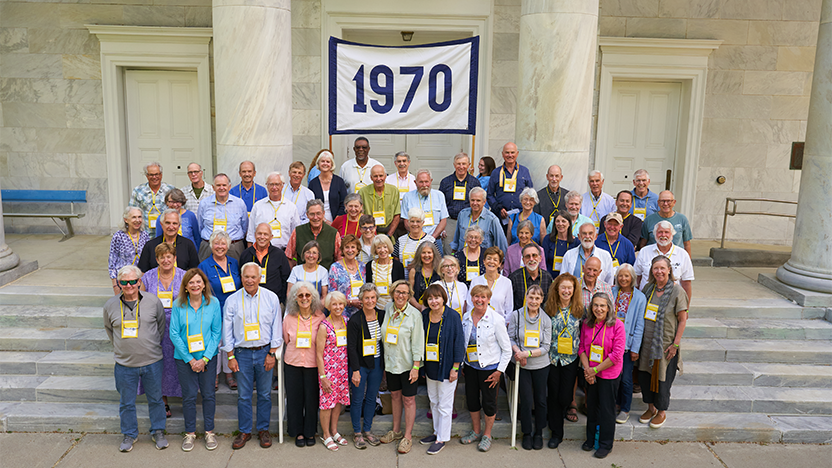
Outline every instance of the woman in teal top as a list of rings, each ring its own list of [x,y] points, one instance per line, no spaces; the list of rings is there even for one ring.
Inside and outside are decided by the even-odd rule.
[[[169,335],[175,349],[174,356],[183,396],[183,409],[186,435],[183,440],[182,449],[187,452],[194,448],[196,419],[196,400],[198,392],[202,391],[202,405],[204,421],[206,449],[211,450],[217,448],[217,441],[213,432],[215,407],[215,377],[217,373],[217,352],[222,330],[222,316],[219,300],[211,294],[211,286],[205,273],[196,267],[186,272],[182,281],[179,294],[172,309]]]

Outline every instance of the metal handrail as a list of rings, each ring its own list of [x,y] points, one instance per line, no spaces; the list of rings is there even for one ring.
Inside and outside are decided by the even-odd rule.
[[[797,205],[797,202],[762,198],[727,198],[726,199],[720,248],[724,248],[728,216],[743,215],[756,215],[795,218],[797,215],[752,211],[737,211],[737,202],[744,201],[754,201]],[[733,204],[730,210],[728,206]]]

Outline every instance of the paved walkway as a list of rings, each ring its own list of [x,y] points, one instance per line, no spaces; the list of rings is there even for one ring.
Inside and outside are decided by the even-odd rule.
[[[409,455],[397,455],[393,446],[384,445],[360,451],[348,446],[330,454],[319,444],[311,448],[300,449],[288,444],[276,444],[268,450],[259,447],[254,440],[241,451],[231,450],[231,437],[220,437],[220,447],[212,453],[205,450],[201,438],[193,452],[185,453],[180,450],[181,435],[169,435],[171,446],[163,451],[154,450],[148,435],[141,435],[132,452],[124,454],[116,451],[122,436],[109,434],[59,434],[55,433],[33,434],[0,434],[0,452],[2,456],[2,466],[35,468],[44,467],[96,467],[118,466],[123,468],[157,466],[241,467],[271,465],[279,458],[281,466],[310,466],[310,456],[321,457],[317,466],[361,466],[369,468],[416,468],[439,462],[446,466],[470,466],[473,460],[481,468],[503,468],[507,466],[555,467],[626,467],[671,466],[675,468],[751,468],[785,466],[792,468],[826,468],[832,465],[832,445],[703,443],[616,442],[612,453],[604,460],[594,459],[591,454],[580,450],[580,441],[565,441],[558,450],[525,451],[512,449],[506,440],[497,440],[488,454],[478,453],[474,447],[461,445],[454,438],[438,456],[427,456],[424,447],[416,444]]]

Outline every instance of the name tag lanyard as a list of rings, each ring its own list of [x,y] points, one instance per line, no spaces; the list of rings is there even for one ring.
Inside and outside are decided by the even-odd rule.
[[[428,343],[430,333],[430,329],[432,324],[429,317],[428,322],[428,328],[427,332],[425,336],[425,345],[426,353],[429,348],[436,351],[436,361],[438,361],[438,350],[440,341],[442,326],[444,319],[444,313],[443,316],[440,320],[439,324],[439,328],[436,339],[436,343],[432,344]]]
[[[261,279],[260,283],[262,284],[266,283],[267,275],[267,267],[269,258],[269,254],[267,254],[265,258],[265,260],[264,264],[261,268]]]
[[[427,196],[429,203],[429,211],[425,211],[423,206],[422,203],[421,197],[419,197],[419,202],[420,210],[421,208],[424,213],[430,213],[431,226],[436,224],[433,218],[432,201],[432,193],[429,192],[428,196]],[[427,215],[426,218],[427,220]]]
[[[274,215],[273,222],[276,223],[272,225],[272,230],[274,231],[276,226],[278,231],[282,231],[282,225],[277,218],[278,214],[278,211],[284,202],[283,197],[282,197],[280,202],[279,202],[276,207],[270,199],[269,201],[274,211]],[[281,237],[280,232],[274,237]]]
[[[122,338],[125,338],[124,331],[125,327],[124,320],[124,304],[123,300],[120,300],[121,322]],[[139,308],[140,298],[137,299],[135,314],[135,320],[130,322],[135,324],[136,336],[137,338],[137,333],[139,318]],[[131,326],[127,328],[132,328]]]
[[[223,221],[221,224],[226,228],[221,230],[227,231],[228,222],[227,213],[227,200],[226,203],[222,204],[224,211],[224,216]],[[216,218],[217,206],[218,203],[215,197],[214,207],[213,220],[215,227],[217,224],[217,219],[219,218]],[[242,196],[242,191],[241,194]]]
[[[373,262],[373,271],[374,281],[378,287],[379,283],[385,286],[385,293],[378,293],[381,295],[388,295],[386,288],[391,284],[392,262],[389,264],[384,266],[384,271],[382,274],[382,265],[378,264],[377,262]]]
[[[164,286],[162,283],[158,267],[157,270],[157,284],[156,293],[157,297],[168,299],[171,301],[171,307],[164,307],[167,308],[172,308],[173,293],[172,289],[173,283],[173,277],[171,278],[171,282],[170,286],[168,290],[164,290]],[[168,293],[163,296],[161,295],[164,293]],[[175,264],[173,268],[176,268]],[[175,269],[174,271],[174,277],[175,275]]]
[[[322,291],[322,285],[318,282],[319,274],[317,268],[318,264],[316,262],[316,268],[315,275],[313,283],[320,294]],[[302,267],[303,271],[303,281],[307,281],[306,277],[307,273],[307,272],[304,267]]]
[[[381,212],[381,217],[384,219],[382,225],[386,224],[385,196],[385,190],[382,191],[381,197],[377,196],[374,189],[372,193],[373,201],[373,205],[374,211],[373,215],[376,220],[376,225],[380,225],[378,221],[379,220],[377,214]],[[377,203],[379,197],[381,201],[381,211],[375,211],[375,207]]]
[[[523,305],[525,308],[526,302],[526,300],[525,295],[528,290],[526,275],[527,270],[524,266],[523,272],[524,288],[524,294]],[[538,284],[536,285],[541,285],[542,281],[542,276],[539,272],[538,278],[538,282],[536,283],[532,283],[533,285]]]
[[[218,278],[220,279],[220,283],[222,284],[222,280],[223,278],[227,278],[231,279],[231,285],[234,286],[234,290],[229,291],[225,291],[222,287],[224,293],[228,293],[236,291],[236,286],[234,283],[232,274],[229,272],[228,276],[224,277],[221,275],[217,265],[213,265],[217,273]]]
[[[148,221],[155,221],[161,214],[160,210],[156,205],[156,193],[153,193],[151,189],[151,194],[152,198],[151,203],[151,207],[148,213]],[[155,222],[153,225],[148,227],[148,229],[155,228]],[[155,209],[156,216],[151,216],[151,215]]]
[[[606,235],[606,240],[611,252],[613,261],[614,260],[618,260],[616,258],[618,248],[620,247],[621,242],[620,238],[619,238],[616,243],[614,251],[611,243],[610,245],[609,239]]]
[[[505,178],[505,174],[508,170],[504,164],[501,168],[500,175],[499,185],[502,189],[504,186],[504,181],[507,180],[513,183],[514,190],[511,190],[511,192],[516,192],[516,182],[518,177],[519,171],[519,165],[515,169],[514,175],[507,179]]]
[[[308,327],[309,331],[301,332],[300,329],[300,324],[303,319],[299,311],[297,317],[296,344],[296,348],[311,348],[311,315],[310,315]],[[308,342],[300,341],[302,340],[308,340]],[[300,334],[303,333],[303,335]]]
[[[297,202],[299,198],[299,196],[301,192],[301,186],[299,186],[297,191],[295,195],[295,198],[293,202],[297,207]],[[285,194],[286,190],[292,190],[291,184],[288,184],[285,188],[284,186],[283,194],[282,198],[285,198]],[[278,210],[275,210],[275,215],[277,211]]]
[[[205,301],[203,298],[198,311],[194,311],[196,316],[198,313],[198,318],[200,325],[199,340],[202,341],[203,325],[203,309]],[[190,347],[191,336],[189,332],[189,312],[186,311],[186,336],[189,342],[189,349]],[[190,296],[188,302],[190,308],[193,309],[193,308],[190,304]],[[204,344],[202,347],[204,351]],[[188,352],[191,352],[190,348]]]
[[[602,352],[600,361],[598,361],[599,364],[603,362],[604,358],[604,353],[603,351],[605,339],[606,326],[603,324],[601,324],[601,328],[603,329],[602,336],[602,341],[600,345]],[[597,336],[599,330],[595,330],[591,341],[591,345],[595,347],[594,341]]]
[[[384,335],[386,338],[385,342],[392,344],[397,344],[398,332],[404,320],[404,312],[406,306],[401,310],[396,310],[394,306],[395,313],[385,328]],[[392,326],[397,316],[401,315],[398,326]],[[391,339],[388,334],[391,329],[395,337]]]
[[[527,309],[524,304],[523,316],[524,314],[524,347],[539,347],[540,339],[540,333],[541,329],[539,317],[538,318],[537,328],[536,332],[533,332],[532,337],[537,337],[537,346],[531,346],[528,338],[526,338],[528,334],[528,330],[527,326],[528,320]],[[538,315],[543,311],[539,310]]]
[[[467,177],[466,178],[464,184],[461,188],[457,183],[459,181],[455,180],[454,182],[452,199],[458,201],[465,201],[466,196],[467,192]]]
[[[134,245],[134,259],[132,263],[133,265],[137,265],[140,257],[139,244],[141,234],[140,230],[137,234],[134,242],[133,237],[126,230],[125,232],[133,245]]]
[[[366,185],[368,185],[363,182],[364,181],[364,177],[366,174],[368,167],[365,165],[362,172],[357,166],[356,168],[356,172],[359,177],[359,179],[356,185],[356,192],[360,189],[359,185],[362,187]]]
[[[257,332],[258,340],[250,340],[255,341],[259,340],[260,316],[260,302],[261,297],[258,289],[257,296],[257,301],[258,305],[257,310],[257,318],[256,322],[247,322],[246,316],[246,312],[245,297],[246,293],[241,294],[241,304],[243,312],[244,332],[244,338],[247,338],[246,328],[253,328],[256,324]],[[246,339],[245,339],[244,341],[250,341]]]
[[[572,344],[574,338],[568,328],[569,318],[571,315],[571,311],[570,307],[565,309],[561,309],[561,319],[564,324],[564,328],[558,335],[558,353],[561,354],[573,354],[573,348]],[[568,337],[562,336],[565,332]],[[565,341],[568,340],[568,347]]]
[[[600,216],[597,211],[597,207],[601,200],[601,195],[599,195],[597,199],[593,204],[592,200],[593,196],[590,192],[590,200],[592,204],[592,210],[589,217],[591,220],[593,215],[594,214],[596,218],[596,222],[600,222]]]
[[[401,253],[402,257],[402,262],[406,268],[409,266],[415,256],[415,253],[422,240],[427,234],[423,234],[420,239],[414,240],[408,234],[405,240],[404,246]],[[415,245],[415,247],[411,252],[409,249],[409,245]]]
[[[562,196],[561,192],[562,191],[558,190],[558,198],[556,203],[552,197],[552,194],[547,184],[546,191],[548,196],[554,208],[553,212],[550,216],[550,223],[552,219],[553,220],[559,209],[559,204],[561,200]]]
[[[459,309],[453,308],[461,314],[462,306],[461,298],[460,297],[458,288],[456,282],[451,283],[452,287],[450,287],[443,280],[442,283],[444,287],[449,294],[451,300],[450,304],[452,308],[453,302],[452,297],[453,299],[454,293],[457,297],[457,302],[459,305]]]

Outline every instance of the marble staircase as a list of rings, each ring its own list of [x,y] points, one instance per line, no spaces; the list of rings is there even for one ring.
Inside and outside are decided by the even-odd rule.
[[[668,421],[663,428],[654,431],[636,420],[646,407],[635,394],[630,422],[617,426],[616,438],[643,440],[793,442],[832,442],[832,324],[821,319],[825,311],[799,306],[783,298],[748,299],[694,299],[682,347],[685,371],[674,383]],[[4,431],[69,431],[118,432],[118,397],[112,376],[112,350],[102,326],[101,304],[110,296],[109,288],[48,288],[32,295],[33,288],[9,286],[0,289],[0,428]],[[236,394],[220,383],[216,421],[218,432],[230,433],[237,429]],[[423,386],[417,398],[418,413],[415,434],[419,436],[431,433],[432,424],[425,414],[429,404]],[[455,403],[459,416],[453,424],[453,434],[464,434],[470,427],[461,385]],[[503,420],[494,425],[495,437],[507,437],[511,433],[506,400],[501,393],[500,410]],[[183,431],[179,399],[171,398],[174,417],[168,420],[168,432]],[[566,423],[566,438],[582,439],[585,419],[581,414],[578,424]],[[384,433],[392,424],[390,416],[377,416],[374,429]],[[140,427],[146,430],[148,423],[146,406],[139,405]],[[349,414],[341,416],[342,433],[350,433]],[[275,404],[273,419],[278,416]]]

